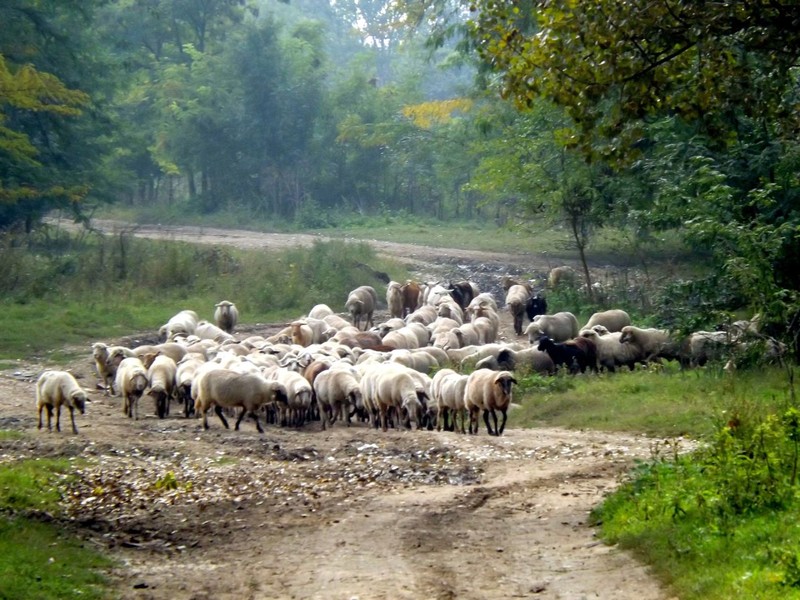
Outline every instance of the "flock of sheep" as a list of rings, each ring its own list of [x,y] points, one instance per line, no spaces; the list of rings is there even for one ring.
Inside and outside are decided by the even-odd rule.
[[[161,343],[132,348],[95,343],[92,347],[95,366],[107,395],[121,395],[124,415],[138,420],[140,401],[149,396],[159,419],[166,417],[177,402],[186,417],[202,417],[203,428],[208,429],[207,413],[212,408],[227,429],[227,416],[237,416],[236,430],[245,416],[252,418],[259,432],[263,432],[262,422],[298,427],[317,418],[325,429],[339,420],[350,424],[354,417],[381,427],[411,427],[477,433],[481,414],[489,435],[503,434],[517,370],[550,374],[563,367],[571,372],[610,370],[656,361],[677,359],[687,366],[701,365],[735,344],[746,344],[757,335],[758,320],[736,322],[729,331],[698,332],[678,342],[665,330],[635,327],[626,311],[616,309],[595,313],[582,328],[572,312],[547,313],[547,302],[526,283],[504,278],[505,306],[513,320],[515,334],[527,341],[499,342],[501,308],[492,293],[482,293],[472,281],[429,284],[389,282],[385,295],[390,317],[382,323],[373,323],[379,297],[373,286],[361,286],[351,292],[344,304],[349,320],[322,303],[272,336],[235,337],[239,311],[227,300],[215,305],[215,323],[200,320],[195,310],[182,310],[160,328]],[[54,409],[58,431],[61,405],[68,408],[75,434],[74,410],[84,413],[87,394],[67,371],[45,371],[38,380],[36,390],[40,429],[45,408],[49,430]],[[770,350],[778,354],[782,350],[776,343]],[[522,326],[526,316],[530,322],[524,332]],[[551,274],[550,286],[559,284]]]

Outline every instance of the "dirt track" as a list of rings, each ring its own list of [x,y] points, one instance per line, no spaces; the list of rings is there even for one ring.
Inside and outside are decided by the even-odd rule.
[[[44,365],[24,365],[0,378],[0,428],[24,430],[24,439],[0,443],[0,461],[35,455],[81,456],[89,461],[64,503],[76,529],[120,561],[112,576],[120,598],[138,599],[299,598],[385,599],[470,598],[596,598],[644,600],[668,597],[646,571],[625,553],[597,542],[587,515],[638,458],[648,458],[657,441],[643,437],[552,429],[515,429],[512,410],[505,435],[499,438],[424,431],[375,431],[362,425],[336,426],[324,433],[316,422],[299,431],[270,426],[262,437],[245,421],[240,432],[224,430],[216,419],[205,433],[197,422],[174,415],[163,421],[149,415],[136,423],[124,419],[118,400],[94,391],[86,415],[77,419],[81,435],[36,432],[33,379]],[[511,265],[530,264],[530,257],[504,257],[415,248],[398,254],[423,256],[426,270],[436,268],[436,260],[469,259],[473,265],[505,259]],[[214,231],[214,242],[264,248],[280,243],[270,234]],[[71,367],[86,388],[94,388],[97,381],[88,356]]]

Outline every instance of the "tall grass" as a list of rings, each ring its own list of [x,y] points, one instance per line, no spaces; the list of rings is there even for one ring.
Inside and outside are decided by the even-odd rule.
[[[225,247],[137,239],[127,235],[74,237],[44,229],[40,234],[25,238],[6,237],[0,249],[0,295],[5,307],[0,313],[0,361],[31,356],[88,340],[106,339],[141,331],[154,331],[179,309],[192,308],[203,318],[211,320],[215,303],[224,298],[236,302],[243,323],[282,321],[307,313],[313,304],[325,303],[340,311],[350,289],[368,283],[383,293],[385,275],[399,279],[408,276],[402,267],[377,257],[368,243],[317,242],[310,248],[296,248],[280,251],[241,251]]]

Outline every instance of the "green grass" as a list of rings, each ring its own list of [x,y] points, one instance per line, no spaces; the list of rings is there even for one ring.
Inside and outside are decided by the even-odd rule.
[[[559,376],[555,378],[524,377],[514,397],[522,406],[514,413],[514,422],[524,427],[547,425],[579,429],[586,428],[645,433],[654,436],[706,436],[713,432],[723,418],[730,418],[733,412],[742,415],[756,412],[779,410],[787,405],[789,392],[785,372],[779,369],[738,372],[734,377],[716,368],[682,371],[674,363],[661,370],[610,373],[597,376]]]
[[[102,573],[111,566],[111,562],[99,553],[86,547],[84,543],[53,523],[38,521],[36,514],[58,514],[62,480],[69,476],[73,463],[66,459],[30,459],[0,465],[0,598],[42,600],[69,598],[105,598],[109,596],[107,582]],[[0,439],[10,439],[6,433],[1,432]]]
[[[373,284],[380,295],[385,294],[385,285],[375,274],[382,273],[399,280],[408,276],[403,266],[378,256],[366,243],[337,241],[319,242],[308,248],[294,248],[276,252],[238,251],[230,248],[195,246],[189,244],[135,239],[119,235],[81,241],[68,237],[34,247],[34,251],[21,252],[18,245],[0,246],[0,293],[5,305],[0,317],[0,360],[12,367],[16,358],[39,357],[56,364],[73,358],[70,348],[144,332],[154,335],[159,327],[177,312],[190,307],[202,318],[212,320],[214,306],[221,298],[236,301],[242,323],[279,322],[305,314],[315,304],[323,302],[340,311],[349,292],[358,285]]]
[[[700,449],[690,455],[675,455],[666,445],[646,463],[641,463],[624,485],[593,512],[593,522],[600,525],[602,540],[631,550],[657,574],[681,600],[743,598],[800,598],[800,505],[798,461],[800,457],[800,419],[788,371],[776,367],[727,374],[717,367],[683,372],[674,367],[657,372],[626,372],[600,377],[558,377],[547,380],[532,376],[522,378],[517,399],[523,406],[513,414],[514,423],[523,426],[546,425],[648,433],[658,437],[684,435],[702,441]]]

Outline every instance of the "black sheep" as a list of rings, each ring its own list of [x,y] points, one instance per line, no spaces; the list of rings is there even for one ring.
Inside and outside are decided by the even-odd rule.
[[[539,339],[538,349],[547,353],[553,361],[557,368],[563,365],[567,367],[571,373],[580,372],[585,373],[587,367],[595,371],[597,370],[596,348],[593,342],[585,338],[576,338],[567,342],[561,343],[554,342],[551,338],[544,336]]]
[[[545,299],[538,294],[529,298],[526,304],[526,313],[529,320],[532,321],[538,315],[542,315],[547,314],[547,303]]]

